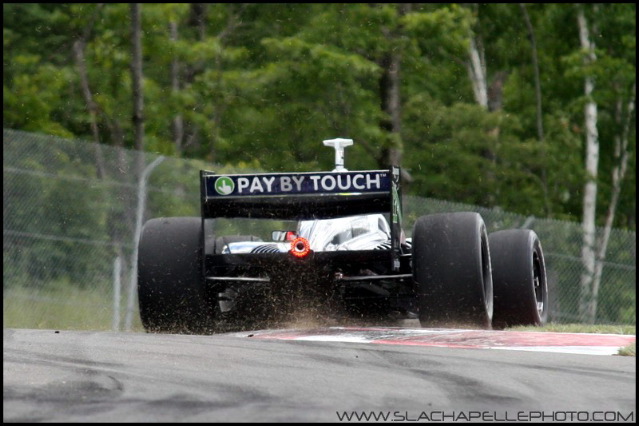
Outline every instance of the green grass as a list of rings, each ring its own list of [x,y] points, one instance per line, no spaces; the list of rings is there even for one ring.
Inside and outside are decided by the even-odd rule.
[[[552,323],[539,327],[526,326],[508,328],[508,330],[523,331],[555,332],[578,333],[614,334],[632,335],[636,335],[636,325],[599,325],[577,324],[557,324]],[[636,356],[636,343],[633,343],[620,349],[618,354],[624,356]]]
[[[619,350],[619,355],[626,356],[635,356],[636,358],[636,342],[624,347]]]
[[[113,319],[113,301],[111,292],[92,289],[81,289],[68,286],[61,286],[50,289],[33,290],[23,287],[3,290],[3,328],[10,328],[54,329],[71,330],[111,330]],[[123,329],[126,304],[124,295],[120,304],[120,328]],[[132,327],[137,330],[142,330],[136,306]]]
[[[577,333],[587,333],[610,334],[621,334],[636,335],[636,325],[605,325],[597,324],[593,325],[585,324],[560,324],[550,323],[541,327],[525,326],[508,328],[509,330],[524,331],[556,332]]]

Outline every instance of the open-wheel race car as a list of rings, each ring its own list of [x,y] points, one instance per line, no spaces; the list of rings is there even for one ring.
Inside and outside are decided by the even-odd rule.
[[[400,169],[394,165],[387,170],[350,171],[344,168],[344,148],[353,144],[351,139],[332,139],[323,143],[335,148],[336,168],[330,172],[241,174],[223,175],[201,170],[201,217],[152,218],[145,224],[139,241],[138,274],[138,296],[141,321],[148,332],[206,334],[235,327],[243,329],[284,320],[298,308],[331,314],[357,317],[390,315],[418,319],[422,327],[503,328],[518,325],[540,325],[546,321],[548,300],[545,263],[540,241],[534,231],[526,229],[501,230],[488,234],[481,215],[472,211],[423,215],[415,221],[410,238],[406,238],[403,228]]]

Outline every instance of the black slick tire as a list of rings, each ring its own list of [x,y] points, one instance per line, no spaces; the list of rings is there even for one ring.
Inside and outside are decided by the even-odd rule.
[[[201,219],[196,217],[153,218],[146,223],[141,233],[138,256],[138,299],[141,320],[146,332],[190,334],[205,334],[213,331],[214,321],[214,308],[206,293],[203,280],[202,256],[203,248]]]
[[[534,231],[525,229],[512,229],[491,233],[489,237],[493,274],[494,296],[494,312],[493,323],[495,328],[501,328],[516,326],[538,326],[544,324],[547,320],[548,299],[545,260],[539,239]]]
[[[484,222],[479,214],[472,212],[457,212],[422,216],[415,222],[412,239],[412,257],[413,277],[416,287],[421,327],[473,328],[490,329],[493,311],[493,288],[488,238]]]

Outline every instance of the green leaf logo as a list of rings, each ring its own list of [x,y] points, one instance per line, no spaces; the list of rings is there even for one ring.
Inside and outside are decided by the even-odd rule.
[[[219,177],[215,182],[215,190],[221,195],[229,195],[234,191],[235,185],[232,179],[228,177]]]

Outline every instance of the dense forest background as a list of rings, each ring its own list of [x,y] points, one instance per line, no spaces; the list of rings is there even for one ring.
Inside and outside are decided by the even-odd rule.
[[[3,3],[3,127],[89,141],[215,163],[271,171],[331,170],[334,156],[320,142],[335,137],[353,138],[356,144],[345,152],[348,169],[384,168],[393,163],[403,166],[405,193],[490,207],[527,215],[584,222],[584,246],[594,245],[589,236],[594,225],[636,230],[636,126],[634,113],[636,76],[636,7],[634,3],[578,4],[479,4],[187,3],[171,4]],[[96,151],[96,168],[101,174],[100,155]]]

